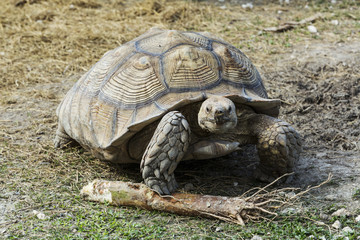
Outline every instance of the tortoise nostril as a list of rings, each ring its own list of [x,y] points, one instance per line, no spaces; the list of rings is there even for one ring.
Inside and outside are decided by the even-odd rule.
[[[224,111],[220,109],[216,109],[218,110],[215,110],[215,114],[216,116],[220,116],[224,114]]]

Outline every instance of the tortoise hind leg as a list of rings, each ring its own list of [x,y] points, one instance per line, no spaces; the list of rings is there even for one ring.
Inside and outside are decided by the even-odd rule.
[[[54,146],[57,148],[62,148],[72,143],[73,141],[73,140],[65,131],[62,125],[59,122],[58,126],[58,130],[57,128],[56,135],[54,141]]]
[[[190,129],[188,123],[182,114],[176,111],[173,111],[166,114],[159,123],[146,149],[141,162],[140,168],[145,184],[162,195],[165,194],[170,194],[177,189],[177,183],[174,176],[174,171],[181,160],[184,156],[188,148],[190,141]]]
[[[253,121],[253,128],[256,134],[258,140],[256,144],[260,160],[260,164],[255,172],[255,177],[262,181],[270,182],[283,175],[292,172],[295,164],[299,158],[302,150],[301,144],[301,138],[294,128],[284,121],[264,115],[258,114]]]

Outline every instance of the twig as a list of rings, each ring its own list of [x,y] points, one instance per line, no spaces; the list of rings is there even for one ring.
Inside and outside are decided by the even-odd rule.
[[[297,198],[305,194],[314,189],[318,188],[331,181],[333,175],[331,174],[333,173],[329,173],[328,176],[328,178],[323,182],[315,186],[309,187],[308,189],[301,192],[300,192],[289,199],[291,200],[295,198]]]
[[[316,21],[317,19],[322,17],[322,13],[318,13],[310,17],[304,19],[298,22],[292,22],[294,21],[288,22],[287,22],[277,27],[271,27],[263,29],[266,32],[283,32],[294,28],[297,26],[299,26]]]
[[[249,197],[245,198],[248,199],[252,198],[257,195],[261,192],[268,188],[277,182],[281,179],[285,177],[294,174],[292,173],[287,173],[279,177],[272,182],[261,188],[259,190]]]

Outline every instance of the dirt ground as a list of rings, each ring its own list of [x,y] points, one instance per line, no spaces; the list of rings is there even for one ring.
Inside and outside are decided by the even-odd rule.
[[[226,17],[216,20],[217,16],[212,9],[220,7],[218,1],[214,6],[198,3],[180,2],[177,8],[153,0],[150,9],[144,4],[134,8],[119,1],[59,1],[53,3],[45,1],[5,1],[0,17],[0,81],[0,223],[9,221],[8,215],[21,203],[23,208],[33,206],[36,201],[26,191],[35,192],[39,189],[58,186],[64,182],[76,179],[77,186],[99,177],[115,180],[127,179],[141,181],[137,166],[119,167],[100,162],[87,154],[53,149],[52,144],[57,124],[55,109],[67,91],[78,78],[107,51],[131,39],[153,25],[179,29],[211,31],[239,47],[250,57],[262,75],[270,97],[282,99],[282,105],[280,118],[293,124],[304,138],[304,151],[292,180],[285,185],[303,188],[321,183],[332,173],[332,181],[306,196],[316,206],[330,205],[336,203],[344,205],[354,214],[360,209],[360,46],[359,15],[354,15],[360,6],[352,6],[347,15],[341,12],[322,18],[317,26],[320,34],[309,35],[305,26],[290,32],[261,34],[262,29],[289,20],[298,20],[317,12],[301,12],[306,10],[274,4],[248,11],[236,5],[233,9],[227,4]],[[233,154],[229,157],[213,161],[180,164],[178,171],[181,187],[190,182],[196,192],[213,193],[213,189],[221,186],[222,194],[236,194],[246,189],[249,182],[254,182],[251,176],[255,160],[253,147],[246,147],[246,151]],[[330,20],[341,19],[342,26],[331,25]],[[105,19],[108,25],[96,20],[94,16]],[[105,17],[101,12],[104,8],[109,12]],[[142,21],[144,26],[131,28]],[[279,21],[279,11],[285,13]],[[248,24],[241,25],[246,17]],[[261,14],[268,13],[269,19]],[[0,231],[6,231],[0,225]],[[161,23],[160,18],[167,20]],[[217,176],[220,180],[214,183]]]
[[[268,72],[264,75],[269,79],[274,79],[270,82],[275,84],[275,78],[284,80],[277,89],[274,84],[273,88],[278,90],[272,92],[273,96],[284,100],[285,102],[282,114],[286,120],[293,122],[300,131],[305,140],[304,154],[299,163],[294,183],[303,187],[308,184],[313,184],[326,178],[329,173],[333,174],[335,185],[323,187],[317,194],[317,198],[330,201],[339,200],[345,202],[354,209],[359,209],[359,201],[353,199],[353,195],[358,191],[360,163],[360,122],[359,118],[360,108],[360,72],[358,66],[360,62],[360,42],[344,43],[340,42],[335,44],[325,43],[294,47],[293,52],[280,57],[278,64],[279,70],[275,72]]]

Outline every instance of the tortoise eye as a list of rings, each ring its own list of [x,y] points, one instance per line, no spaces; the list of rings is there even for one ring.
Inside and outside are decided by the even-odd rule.
[[[208,107],[206,107],[206,112],[209,113],[211,109]]]
[[[231,112],[232,108],[233,107],[229,106],[228,111],[229,112]]]

